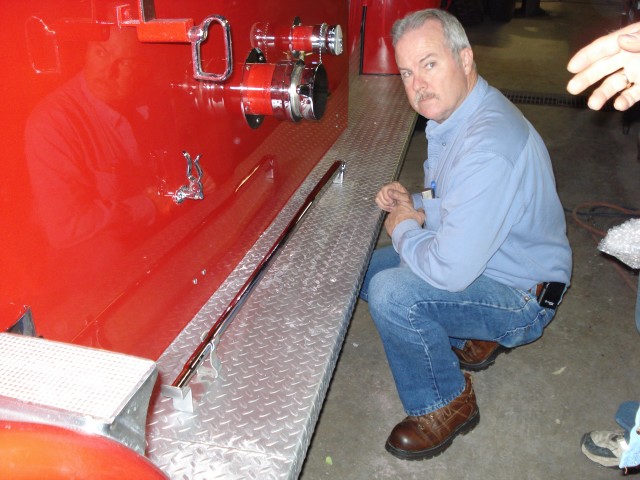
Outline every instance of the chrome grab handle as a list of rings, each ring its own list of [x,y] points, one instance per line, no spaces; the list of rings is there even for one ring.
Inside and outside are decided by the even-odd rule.
[[[227,80],[232,75],[232,45],[230,29],[230,23],[223,17],[219,15],[212,15],[204,19],[205,20],[198,26],[194,26],[189,30],[188,35],[192,45],[192,60],[194,71],[194,78],[201,80],[220,82]],[[220,74],[204,71],[202,67],[201,48],[201,43],[207,39],[210,26],[214,22],[218,23],[224,30],[225,60],[226,64],[224,72]]]

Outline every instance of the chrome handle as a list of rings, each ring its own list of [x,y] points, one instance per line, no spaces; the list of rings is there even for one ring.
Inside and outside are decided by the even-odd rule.
[[[188,35],[192,45],[192,60],[194,71],[194,78],[201,80],[207,80],[217,82],[221,82],[226,80],[231,76],[232,70],[232,45],[230,29],[230,23],[223,17],[219,15],[212,15],[204,19],[204,20],[199,26],[195,26],[190,29]],[[214,22],[218,23],[224,30],[225,60],[226,64],[224,72],[220,74],[204,71],[202,67],[201,48],[201,43],[207,39],[210,26]]]
[[[214,351],[222,334],[261,278],[270,264],[293,233],[296,227],[303,219],[322,191],[337,171],[344,171],[345,165],[344,161],[335,161],[308,195],[294,216],[276,241],[271,247],[230,303],[218,318],[187,361],[178,375],[170,385],[162,384],[161,393],[165,396],[173,399],[173,405],[177,410],[193,412],[193,398],[189,383],[209,354]]]

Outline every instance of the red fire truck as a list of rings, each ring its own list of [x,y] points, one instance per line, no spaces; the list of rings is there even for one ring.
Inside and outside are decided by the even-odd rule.
[[[337,1],[69,0],[2,1],[2,176],[0,180],[0,428],[0,478],[295,478],[299,473],[382,218],[372,199],[379,186],[395,177],[415,121],[395,73],[388,33],[393,21],[409,11],[427,7],[450,7],[437,1]]]

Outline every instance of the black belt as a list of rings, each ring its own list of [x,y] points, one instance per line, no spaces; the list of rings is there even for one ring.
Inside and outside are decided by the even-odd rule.
[[[566,286],[564,283],[556,282],[545,282],[543,283],[539,283],[535,288],[535,292],[539,305],[545,308],[556,309],[562,299]]]

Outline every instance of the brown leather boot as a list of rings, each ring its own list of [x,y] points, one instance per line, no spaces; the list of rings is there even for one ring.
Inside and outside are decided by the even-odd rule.
[[[498,355],[503,352],[507,352],[510,350],[496,342],[476,340],[467,340],[463,349],[452,348],[459,360],[460,367],[466,370],[473,371],[479,371],[488,367],[494,363]]]
[[[479,421],[479,413],[470,375],[465,373],[466,386],[462,393],[446,406],[422,416],[409,416],[394,427],[385,445],[387,451],[399,458],[409,460],[419,460],[434,457],[450,446],[454,438],[459,434],[465,434],[476,426]]]

